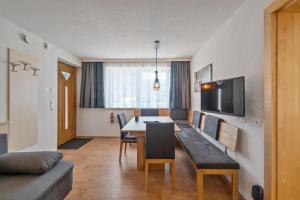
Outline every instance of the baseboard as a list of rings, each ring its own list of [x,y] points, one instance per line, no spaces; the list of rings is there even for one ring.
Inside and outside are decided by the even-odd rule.
[[[229,188],[231,191],[231,182],[224,176],[226,175],[219,175],[220,178]],[[239,193],[239,200],[247,200],[241,195],[243,194]]]

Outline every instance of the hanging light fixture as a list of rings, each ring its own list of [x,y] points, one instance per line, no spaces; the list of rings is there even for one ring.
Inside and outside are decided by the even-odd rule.
[[[157,66],[158,62],[157,57],[157,52],[160,45],[159,39],[158,41],[157,39],[154,43],[156,51],[156,60],[155,64],[156,63],[155,78],[153,85],[153,89],[156,91],[158,91],[160,88],[160,83],[158,77],[158,73]]]

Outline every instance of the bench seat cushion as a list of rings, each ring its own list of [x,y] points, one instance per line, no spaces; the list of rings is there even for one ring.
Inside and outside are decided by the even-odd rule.
[[[176,124],[180,129],[185,128],[192,128],[192,127],[189,122],[188,120],[176,120],[174,121]]]
[[[177,137],[179,141],[185,149],[189,155],[195,165],[199,169],[240,169],[239,164],[210,142],[198,133],[192,128],[183,128],[182,131],[177,134]]]
[[[72,176],[73,164],[69,161],[59,161],[52,169],[42,175],[0,175],[0,200],[17,200],[21,199],[32,200],[61,200],[65,198],[72,188]]]

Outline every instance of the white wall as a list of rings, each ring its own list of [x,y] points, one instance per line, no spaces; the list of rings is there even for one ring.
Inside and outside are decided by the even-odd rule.
[[[247,117],[243,118],[238,118],[221,115],[216,115],[224,119],[228,122],[240,128],[240,133],[238,149],[236,153],[229,152],[241,165],[240,181],[239,187],[240,191],[246,199],[251,199],[251,185],[256,184],[263,185],[264,181],[264,138],[263,115],[263,81],[264,39],[264,9],[272,0],[246,0],[240,7],[225,23],[200,49],[192,58],[191,69],[192,78],[194,72],[199,70],[208,64],[213,63],[213,80],[230,78],[240,76],[245,76],[246,80],[246,113]],[[199,93],[192,92],[192,106],[193,110],[200,110],[200,98]]]
[[[79,67],[77,70],[77,132],[77,136],[81,136],[112,137],[120,137],[120,130],[116,116],[118,112],[124,112],[128,121],[133,117],[133,110],[129,109],[124,110],[114,109],[89,108],[79,108],[80,93],[81,75],[82,70]],[[115,123],[110,123],[110,115],[113,111],[115,115]]]
[[[38,140],[37,144],[23,150],[56,150],[57,142],[57,108],[55,107],[54,111],[49,112],[50,99],[55,99],[55,105],[57,105],[57,61],[61,60],[76,66],[80,66],[80,60],[76,57],[69,53],[49,43],[49,47],[47,51],[43,47],[44,40],[13,24],[1,18],[0,19],[0,78],[1,82],[0,92],[0,96],[2,100],[2,108],[0,111],[5,110],[7,103],[7,48],[13,48],[32,55],[38,58],[39,60],[41,70],[39,76],[39,95],[38,128]],[[33,43],[27,44],[22,41],[21,36],[23,33],[30,34]],[[53,88],[54,90],[53,94],[46,92],[46,88]]]

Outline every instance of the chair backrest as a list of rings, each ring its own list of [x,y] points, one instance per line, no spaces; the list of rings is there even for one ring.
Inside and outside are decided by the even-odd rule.
[[[186,109],[171,109],[170,113],[170,117],[174,120],[188,120],[188,110]]]
[[[120,129],[121,137],[122,140],[128,133],[129,132],[124,132],[121,130],[127,123],[127,121],[124,113],[122,112],[123,113],[118,113],[117,116]]]
[[[159,109],[141,109],[141,116],[159,116]]]
[[[3,154],[8,153],[8,139],[7,134],[0,134],[0,155]]]
[[[202,113],[198,111],[194,111],[193,114],[192,124],[196,127],[194,128],[200,128],[200,125]]]
[[[175,132],[174,123],[164,123],[154,122],[150,122],[146,124],[145,150],[145,157],[148,159],[174,159],[175,157]]]

